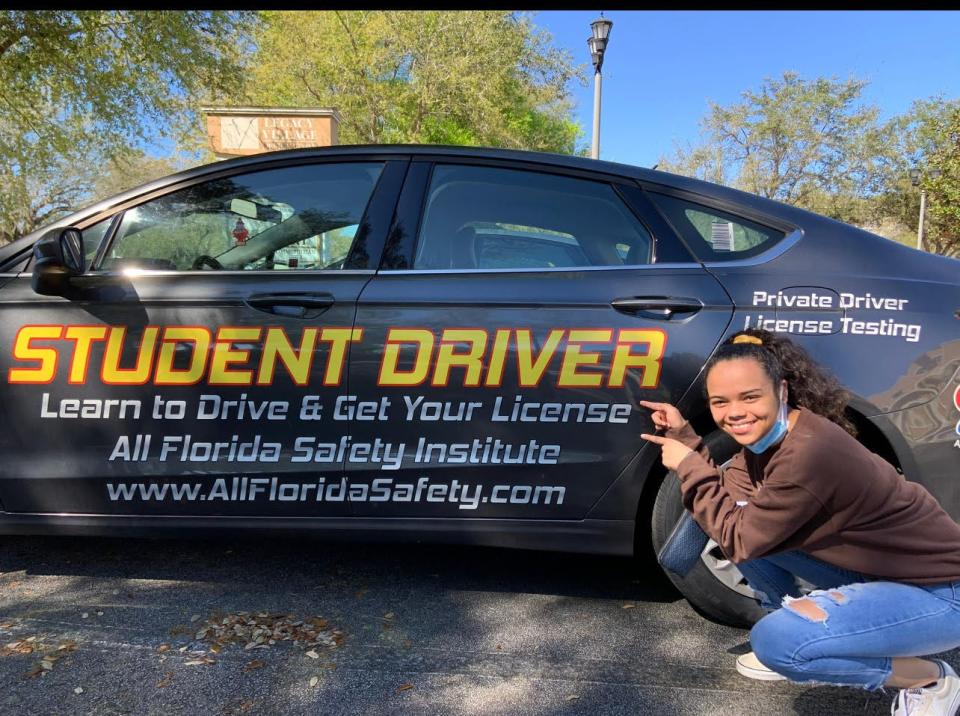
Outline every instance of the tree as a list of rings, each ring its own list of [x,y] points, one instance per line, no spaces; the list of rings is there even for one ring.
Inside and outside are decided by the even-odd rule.
[[[778,201],[811,209],[845,221],[859,221],[868,209],[864,199],[882,188],[891,170],[890,152],[892,127],[877,124],[878,109],[857,103],[866,82],[854,79],[843,81],[821,78],[808,81],[789,71],[780,79],[766,79],[758,91],[742,92],[742,101],[725,107],[712,103],[706,117],[701,122],[703,138],[699,145],[678,150],[672,160],[660,160],[665,169],[732,186]]]
[[[245,98],[256,104],[336,107],[342,116],[340,143],[433,143],[486,145],[568,152],[575,151],[581,129],[571,120],[567,81],[583,77],[582,70],[573,66],[569,53],[551,47],[549,35],[535,28],[527,16],[506,12],[427,11],[423,12],[366,11],[298,12],[265,12]]]
[[[960,255],[960,100],[949,101],[939,97],[914,102],[909,112],[891,121],[898,139],[897,150],[898,162],[879,201],[880,212],[896,219],[906,230],[903,237],[904,242],[915,246],[921,188],[927,192],[928,200],[925,223],[924,246],[926,250],[947,255]],[[920,171],[920,186],[915,188],[909,178],[911,168]],[[940,176],[934,179],[934,170],[939,170]]]
[[[252,13],[216,11],[0,11],[0,240],[28,232],[74,207],[91,191],[94,166],[135,152],[137,146],[161,134],[174,140],[196,128],[198,105],[235,91],[243,79],[244,58],[250,51],[249,38],[257,17]]]

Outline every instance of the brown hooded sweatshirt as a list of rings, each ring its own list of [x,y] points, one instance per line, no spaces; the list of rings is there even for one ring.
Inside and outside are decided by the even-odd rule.
[[[809,410],[799,409],[795,424],[781,442],[759,456],[743,448],[720,475],[701,440],[689,426],[665,433],[695,450],[678,464],[683,503],[706,533],[716,541],[726,556],[735,563],[789,550],[800,550],[829,564],[887,580],[929,585],[960,580],[960,528],[922,485],[906,481],[888,462],[865,448],[839,426]]]

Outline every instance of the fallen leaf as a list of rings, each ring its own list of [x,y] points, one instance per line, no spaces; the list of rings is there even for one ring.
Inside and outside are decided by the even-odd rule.
[[[191,623],[195,623],[201,619],[201,615],[197,614],[195,614],[191,616],[190,621]]]
[[[53,662],[46,660],[41,660],[40,665],[43,670],[48,671],[53,669]]]
[[[30,671],[25,674],[26,678],[35,678],[40,675],[44,673],[43,668],[37,663]]]
[[[167,651],[171,648],[169,644],[162,644],[157,647],[157,652],[159,653],[163,653]]]
[[[319,659],[319,655],[316,651],[312,650],[311,650],[306,652],[306,656],[312,659]]]
[[[392,620],[396,617],[395,616],[394,612],[388,612],[384,614],[383,618],[386,620]]]
[[[397,687],[396,692],[400,692],[412,689],[414,688],[414,685],[410,683],[404,683]]]
[[[173,676],[173,672],[166,672],[156,685],[156,688],[164,688],[170,684],[172,680]]]
[[[569,695],[566,697],[566,701],[574,701],[579,699],[579,695]]]
[[[99,610],[95,613],[99,616],[103,616],[104,614],[104,612],[100,610]]]
[[[208,665],[216,663],[215,659],[205,656],[201,656],[197,658],[189,660],[184,664],[188,666],[199,665]]]
[[[367,593],[367,589],[361,589],[356,592],[356,596],[357,598],[361,598]]]
[[[316,687],[319,682],[319,677],[315,676],[310,678],[309,683],[310,687]]]
[[[265,664],[265,662],[259,659],[255,659],[250,661],[246,663],[244,667],[244,671],[250,671],[262,668]]]
[[[84,691],[84,689],[83,688],[78,686],[74,689],[74,693],[80,695],[78,694],[82,694]]]
[[[636,604],[630,603],[626,603],[622,605],[623,610],[624,609],[629,609],[636,608]]]

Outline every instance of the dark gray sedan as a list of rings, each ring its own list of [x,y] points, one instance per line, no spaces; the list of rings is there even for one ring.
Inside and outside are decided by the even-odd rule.
[[[702,367],[717,345],[733,332],[754,326],[791,334],[851,390],[850,414],[865,444],[933,493],[956,520],[960,517],[960,262],[920,252],[821,216],[719,186],[646,169],[571,157],[497,150],[419,146],[370,146],[283,152],[227,161],[172,175],[97,204],[0,249],[0,367],[6,379],[0,430],[0,533],[131,534],[215,530],[302,531],[355,538],[440,541],[625,555],[660,545],[682,509],[675,479],[666,479],[657,451],[638,438],[652,423],[638,400],[677,404],[722,459],[731,450],[713,425],[703,399]],[[700,564],[677,584],[691,602],[713,618],[744,623],[757,615],[755,600],[734,566],[709,543]]]

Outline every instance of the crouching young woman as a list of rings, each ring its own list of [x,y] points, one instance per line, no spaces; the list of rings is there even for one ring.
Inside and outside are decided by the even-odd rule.
[[[960,706],[960,679],[947,662],[917,658],[960,647],[960,528],[924,487],[905,480],[890,464],[858,443],[843,412],[847,397],[837,381],[787,338],[759,329],[739,333],[722,345],[706,366],[706,395],[714,421],[743,447],[722,473],[717,470],[702,442],[676,408],[669,404],[640,401],[664,435],[643,434],[642,438],[661,445],[663,464],[678,474],[685,508],[739,569],[770,611],[751,629],[752,652],[737,659],[737,671],[752,678],[856,686],[871,690],[887,686],[901,689],[891,709],[894,714],[954,716]],[[803,597],[798,578],[817,588]]]

